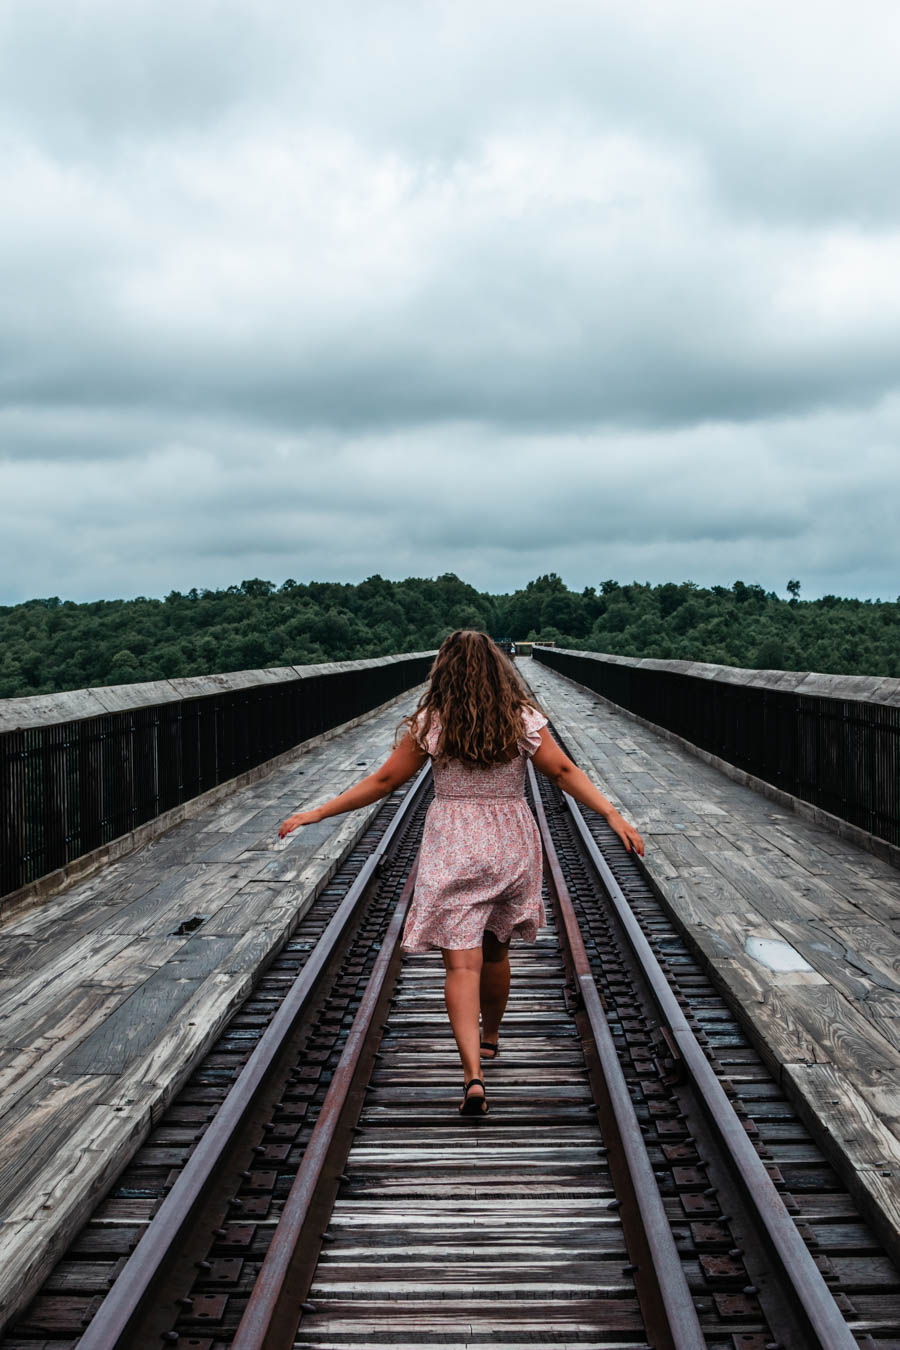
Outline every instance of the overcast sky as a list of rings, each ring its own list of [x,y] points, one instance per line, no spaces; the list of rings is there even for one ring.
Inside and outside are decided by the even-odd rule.
[[[456,572],[482,589],[509,590],[550,569],[576,589],[603,579],[753,581],[780,592],[796,576],[808,598],[827,591],[893,599],[900,591],[900,100],[897,91],[900,9],[894,0],[509,0],[301,3],[277,0],[2,0],[0,25],[0,603],[51,594],[79,600],[229,585],[247,577],[354,580]]]

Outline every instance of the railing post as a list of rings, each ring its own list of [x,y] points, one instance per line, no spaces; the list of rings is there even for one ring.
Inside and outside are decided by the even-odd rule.
[[[0,734],[0,839],[2,846],[0,853],[0,894],[7,894],[26,883],[25,855],[27,851],[24,770],[24,733],[19,730]]]

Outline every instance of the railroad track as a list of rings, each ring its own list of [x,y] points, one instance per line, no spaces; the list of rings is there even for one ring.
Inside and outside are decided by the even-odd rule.
[[[399,959],[399,943],[430,780],[423,773],[400,805],[392,798],[344,871],[338,873],[19,1322],[0,1344],[3,1350],[108,1350],[174,1343],[195,1350],[373,1347],[575,1345],[586,1347],[764,1350],[764,1346],[900,1349],[900,1278],[661,907],[643,870],[608,828],[530,773],[532,802],[545,841],[548,924],[532,947],[518,947],[499,1060],[483,1065],[491,1113],[484,1119],[458,1117],[461,1071],[444,1010],[440,954]]]

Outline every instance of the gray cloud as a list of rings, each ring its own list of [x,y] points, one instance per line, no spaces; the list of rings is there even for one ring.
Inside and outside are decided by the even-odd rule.
[[[897,591],[893,521],[900,357],[900,204],[895,167],[900,134],[893,55],[900,17],[891,4],[712,7],[706,4],[433,5],[339,3],[314,12],[279,1],[11,2],[0,16],[0,206],[0,568],[0,601],[37,593],[124,594],[228,583],[248,574],[356,577],[456,570],[484,587],[515,586],[540,571],[559,570],[578,586],[611,575],[782,582],[798,573],[819,590]]]

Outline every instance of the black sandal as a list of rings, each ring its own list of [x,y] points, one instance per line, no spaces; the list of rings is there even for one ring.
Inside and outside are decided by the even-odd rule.
[[[492,1060],[498,1058],[499,1054],[499,1042],[492,1042],[482,1039],[480,1042],[480,1048],[493,1050],[494,1054],[490,1057]]]
[[[486,1115],[489,1111],[485,1096],[468,1098],[469,1090],[473,1084],[479,1083],[486,1092],[484,1081],[479,1078],[473,1078],[464,1084],[465,1100],[459,1108],[460,1115],[472,1115],[479,1116]]]

